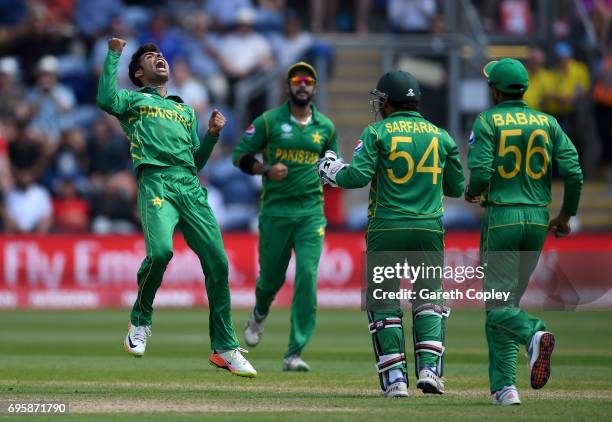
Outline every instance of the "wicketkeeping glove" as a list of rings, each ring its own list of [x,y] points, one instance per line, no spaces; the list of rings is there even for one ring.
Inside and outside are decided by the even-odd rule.
[[[336,176],[339,171],[349,165],[343,162],[342,158],[338,157],[336,153],[330,150],[325,152],[324,157],[319,160],[317,164],[317,168],[319,176],[324,184],[328,184],[334,187],[338,186],[336,182]]]

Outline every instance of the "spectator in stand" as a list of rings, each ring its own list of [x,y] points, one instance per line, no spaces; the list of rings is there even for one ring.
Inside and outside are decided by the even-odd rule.
[[[53,231],[67,233],[86,233],[89,229],[90,206],[86,200],[79,196],[78,190],[74,180],[68,177],[59,180],[57,186],[57,197],[53,199],[53,214],[54,218],[53,225]]]
[[[20,169],[15,172],[15,187],[6,196],[6,217],[5,228],[8,233],[45,233],[49,232],[52,222],[52,208],[51,197],[45,188],[35,183],[35,174],[29,169]]]
[[[152,43],[158,46],[161,51],[168,62],[172,65],[175,58],[183,54],[183,44],[180,33],[176,28],[169,25],[166,11],[161,10],[157,10],[151,18],[148,29],[140,36],[139,41],[140,45],[148,43]]]
[[[591,84],[589,70],[585,64],[577,60],[573,59],[573,51],[569,44],[562,42],[558,42],[555,47],[555,51],[557,58],[556,66],[550,71],[550,83],[551,89],[545,97],[543,105],[543,111],[553,115],[557,119],[561,126],[571,139],[575,142],[579,143],[579,134],[575,129],[575,123],[577,108],[586,97],[589,92]]]
[[[256,10],[256,26],[257,30],[267,35],[274,33],[278,33],[282,30],[283,24],[283,20],[286,7],[286,0],[258,0],[257,2],[258,6]]]
[[[4,198],[5,194],[13,189],[13,182],[10,164],[7,131],[7,125],[0,120],[0,201]]]
[[[523,97],[530,108],[541,110],[546,96],[556,87],[551,86],[552,81],[550,71],[544,67],[545,63],[545,59],[544,52],[538,47],[533,47],[529,49],[525,65],[528,71],[529,81],[529,88]]]
[[[70,128],[73,124],[71,113],[74,108],[76,103],[76,99],[72,90],[58,82],[58,72],[59,64],[57,58],[50,56],[45,56],[40,61],[38,67],[38,76],[35,87],[31,89],[27,96],[28,103],[31,110],[31,118],[30,127],[47,135],[52,143],[56,144],[62,131]]]
[[[42,174],[48,162],[48,158],[51,153],[52,147],[47,138],[42,134],[23,126],[14,125],[9,127],[7,138],[9,146],[9,157],[12,168],[14,172],[18,170],[28,170],[34,174],[34,179],[38,179]]]
[[[231,30],[220,38],[217,52],[219,55],[222,67],[230,79],[234,82],[248,77],[262,70],[268,70],[272,68],[274,64],[271,47],[267,39],[258,33],[254,31],[253,26],[255,22],[255,12],[251,9],[241,9],[236,14],[235,24]]]
[[[94,233],[101,234],[105,234],[120,233],[124,234],[136,231],[138,224],[138,212],[136,206],[136,185],[133,175],[125,172],[111,176],[104,185],[102,190],[94,193],[90,200],[92,207],[92,229]]]
[[[255,12],[251,9],[241,9],[236,14],[235,24],[232,29],[222,36],[219,42],[217,51],[222,68],[228,77],[231,89],[230,104],[233,104],[235,84],[262,71],[270,70],[274,65],[271,45],[267,39],[252,29],[255,22]],[[251,112],[255,113],[259,111],[256,104]],[[262,99],[255,99],[253,103],[258,104]]]
[[[437,14],[437,5],[436,0],[388,0],[387,7],[387,14],[391,33],[404,34],[427,34],[430,30],[432,20]]]
[[[111,25],[111,20],[122,13],[124,7],[121,0],[75,0],[75,11],[74,16],[75,22],[80,33],[88,43],[92,43],[95,39],[103,35],[108,27]]]
[[[339,32],[354,31],[360,34],[365,34],[369,32],[368,19],[372,10],[372,0],[357,0],[353,2],[345,2],[337,0],[310,0],[311,28],[314,33],[331,32]]]
[[[89,172],[91,185],[93,189],[102,189],[105,179],[112,174],[131,170],[131,162],[129,150],[129,145],[123,134],[114,130],[112,123],[107,115],[103,115],[93,123],[92,128],[88,142],[88,153],[90,161]]]
[[[126,89],[132,87],[128,72],[128,66],[131,58],[138,48],[138,43],[133,36],[129,28],[127,28],[123,19],[120,15],[113,17],[107,30],[100,36],[96,39],[93,48],[91,58],[91,62],[97,78],[101,73],[108,48],[108,39],[112,37],[120,38],[126,40],[126,45],[120,58],[119,63],[119,70],[117,74],[118,87]]]
[[[209,97],[205,86],[193,76],[186,60],[181,57],[177,57],[172,67],[172,72],[170,76],[171,81],[168,85],[168,92],[174,95],[178,95],[185,103],[193,108],[196,113],[200,126],[198,129],[203,135],[207,129],[206,125],[209,119]]]
[[[294,10],[288,9],[285,13],[283,32],[280,34],[271,35],[270,40],[273,47],[277,63],[283,69],[287,68],[304,56],[304,54],[314,45],[314,39],[311,33],[303,29],[303,25],[299,16]]]
[[[5,57],[0,60],[0,98],[3,98],[0,102],[0,119],[4,118],[13,119],[17,121],[24,121],[27,117],[29,113],[27,103],[25,100],[25,92],[23,87],[18,78],[19,67],[17,61],[14,57]]]
[[[502,0],[499,5],[499,9],[501,29],[503,33],[511,35],[526,35],[533,32],[533,14],[528,0]]]
[[[215,102],[226,103],[228,92],[228,84],[227,79],[221,70],[217,60],[218,53],[213,46],[220,40],[217,34],[209,32],[209,17],[203,12],[196,12],[187,18],[186,29],[182,36],[184,43],[184,49],[188,52],[186,59],[195,76],[204,82]]]
[[[68,180],[78,188],[80,192],[86,192],[88,188],[88,181],[86,175],[89,164],[89,158],[84,134],[81,128],[75,127],[62,132],[60,141],[48,166],[45,181],[53,192],[58,192],[59,186],[62,182]]]
[[[251,0],[208,0],[206,3],[205,10],[206,14],[211,17],[213,25],[216,30],[223,30],[229,27],[235,23],[237,14],[237,11],[252,8],[253,5]]]
[[[62,32],[63,28],[46,24],[46,18],[48,11],[44,4],[34,2],[30,4],[28,15],[21,29],[17,31],[19,35],[15,38],[10,47],[12,54],[18,58],[24,72],[24,76],[23,80],[28,84],[34,83],[38,76],[38,67],[42,58],[46,56],[57,56],[67,53],[71,38],[69,32]]]
[[[607,176],[608,180],[612,183],[612,46],[608,46],[605,56],[602,59],[594,87],[593,94],[595,105],[595,112],[599,135],[602,142],[604,164],[606,168]]]

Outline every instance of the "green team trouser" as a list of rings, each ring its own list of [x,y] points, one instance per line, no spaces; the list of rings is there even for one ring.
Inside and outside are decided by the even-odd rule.
[[[131,313],[131,323],[138,326],[151,324],[154,297],[161,283],[165,269],[173,254],[172,249],[173,232],[178,223],[188,245],[199,257],[205,278],[205,283],[209,304],[209,331],[212,348],[218,350],[236,349],[239,345],[233,330],[231,315],[231,306],[228,276],[228,264],[218,224],[208,204],[206,191],[200,184],[195,172],[186,167],[159,167],[147,166],[139,168],[138,179],[138,204],[141,217],[147,254],[137,274],[138,284],[138,294]]]
[[[444,263],[444,232],[441,219],[415,219],[395,220],[373,219],[369,222],[366,238],[368,252],[385,251],[432,251],[426,254],[427,260],[426,265],[433,265],[442,267]],[[390,327],[378,330],[373,335],[373,343],[378,365],[380,356],[385,356],[405,353],[404,330],[400,327]],[[430,341],[443,343],[443,320],[440,316],[430,314],[416,317],[413,323],[414,342],[426,342]],[[403,318],[403,312],[399,309],[391,310],[368,312],[370,324],[390,318]],[[424,289],[437,292],[442,291],[441,279],[418,279],[412,290],[418,292]],[[428,366],[436,369],[438,361],[438,355],[424,351],[419,353],[419,367]],[[417,293],[417,299],[412,301],[413,311],[422,305],[430,304],[437,305],[442,305],[442,300],[423,300],[419,298]],[[404,359],[402,370],[407,373],[406,363]],[[418,375],[419,368],[415,367]],[[381,386],[384,387],[381,377]]]
[[[528,286],[529,279],[536,266],[547,233],[548,219],[548,211],[545,207],[527,206],[488,206],[484,214],[481,232],[481,261],[487,264],[483,288],[487,292],[493,289],[503,292],[511,292],[508,301],[487,303],[485,328],[489,351],[489,367],[490,389],[494,392],[506,386],[515,384],[519,344],[528,345],[534,333],[545,329],[545,323],[519,308],[520,300]]]
[[[256,304],[255,308],[258,315],[263,317],[267,316],[271,305],[277,293],[284,283],[292,249],[295,251],[296,263],[293,300],[291,310],[291,325],[288,349],[285,357],[295,354],[299,355],[314,332],[316,320],[316,295],[318,263],[321,255],[326,223],[325,218],[321,215],[301,217],[271,217],[261,216],[259,222],[259,253],[260,275],[256,283]]]

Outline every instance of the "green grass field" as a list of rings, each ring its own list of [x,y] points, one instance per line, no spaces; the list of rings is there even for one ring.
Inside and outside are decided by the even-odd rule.
[[[121,349],[128,316],[128,311],[30,312],[20,311],[0,312],[0,400],[64,400],[70,403],[70,418],[77,420],[131,420],[142,415],[149,421],[197,420],[212,419],[216,421],[246,419],[250,421],[295,420],[409,420],[412,415],[424,419],[488,419],[501,416],[525,419],[607,419],[612,411],[612,339],[609,326],[612,312],[546,312],[541,314],[558,337],[551,379],[545,388],[536,392],[529,388],[525,358],[521,356],[518,377],[523,406],[501,409],[489,404],[487,377],[487,353],[483,330],[483,313],[478,311],[454,311],[448,321],[446,370],[447,394],[443,396],[425,396],[415,389],[414,374],[410,380],[412,397],[403,400],[381,398],[364,314],[355,310],[320,310],[316,334],[303,355],[313,368],[311,373],[285,373],[280,370],[287,341],[289,315],[287,310],[274,310],[266,324],[266,331],[262,343],[247,355],[260,374],[256,379],[239,378],[208,366],[207,310],[157,310],[153,335],[149,340],[146,357],[139,359],[131,358]],[[240,335],[247,316],[245,311],[235,312],[234,321]],[[22,416],[18,420],[45,420],[42,416]]]

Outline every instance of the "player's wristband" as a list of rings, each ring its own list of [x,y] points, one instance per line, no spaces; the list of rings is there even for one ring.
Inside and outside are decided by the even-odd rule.
[[[254,154],[246,154],[241,157],[239,164],[239,167],[245,174],[254,175],[253,168],[256,162],[257,164],[258,162],[257,158],[256,160]]]

